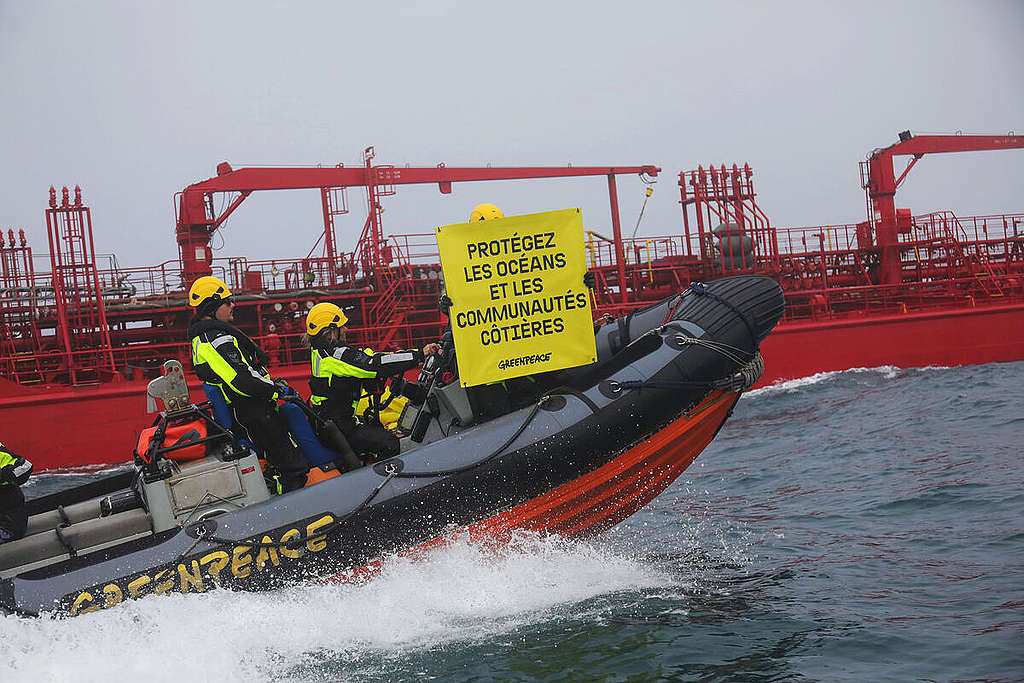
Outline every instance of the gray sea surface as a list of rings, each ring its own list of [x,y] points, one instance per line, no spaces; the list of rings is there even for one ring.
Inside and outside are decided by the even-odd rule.
[[[960,368],[876,369],[830,373],[753,392],[742,398],[731,420],[689,470],[656,500],[619,526],[585,543],[527,535],[498,553],[461,542],[417,560],[393,559],[371,581],[349,585],[307,585],[263,595],[225,592],[147,599],[63,622],[0,617],[0,681],[420,681],[977,680],[1024,680],[1024,362]],[[42,475],[35,484],[43,492],[98,475]]]

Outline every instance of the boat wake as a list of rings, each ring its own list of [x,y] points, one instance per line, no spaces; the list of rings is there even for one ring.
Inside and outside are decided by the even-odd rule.
[[[863,367],[844,370],[823,372],[805,377],[777,382],[769,386],[755,389],[744,394],[746,398],[760,397],[774,395],[782,393],[793,393],[808,387],[833,381],[840,378],[853,377],[860,375],[875,376],[888,380],[895,379],[906,373],[915,373],[940,370],[948,370],[952,368],[941,366],[929,366],[906,369],[895,366],[879,366],[867,368]]]
[[[595,608],[590,599],[623,591],[655,589],[679,582],[666,572],[598,545],[527,535],[496,551],[463,540],[414,558],[389,558],[375,577],[362,583],[306,585],[268,593],[212,592],[201,595],[179,595],[128,603],[114,609],[67,620],[0,618],[0,643],[14,644],[23,657],[11,651],[0,658],[0,680],[128,680],[137,674],[151,680],[262,680],[298,676],[306,665],[318,669],[334,660],[344,678],[365,668],[380,670],[381,660],[404,658],[412,651],[491,640],[522,627],[566,618],[577,619]]]

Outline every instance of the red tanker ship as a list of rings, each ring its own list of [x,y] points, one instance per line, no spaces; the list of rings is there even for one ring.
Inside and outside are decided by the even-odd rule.
[[[1024,214],[959,217],[946,210],[917,216],[895,206],[895,190],[923,154],[1024,147],[1023,136],[915,136],[902,132],[899,143],[873,152],[861,166],[869,218],[858,224],[779,229],[757,205],[750,166],[712,166],[678,174],[683,234],[624,239],[619,219],[617,175],[638,176],[649,188],[661,170],[655,166],[497,168],[373,166],[373,147],[365,150],[363,167],[234,169],[222,162],[214,178],[191,185],[177,195],[176,230],[180,258],[149,268],[125,268],[99,264],[94,251],[91,214],[78,189],[51,192],[46,214],[51,272],[37,274],[24,233],[0,235],[0,438],[44,469],[127,461],[138,431],[149,423],[144,408],[145,386],[168,357],[187,363],[185,288],[197,276],[213,273],[225,280],[236,295],[236,322],[270,352],[276,373],[303,387],[309,358],[298,342],[306,310],[323,298],[346,307],[352,330],[362,342],[377,349],[412,347],[436,338],[446,321],[437,309],[441,273],[432,233],[385,235],[382,223],[383,202],[405,184],[435,184],[446,195],[456,182],[593,177],[607,181],[611,235],[587,232],[588,261],[598,283],[593,293],[596,315],[613,315],[674,293],[689,282],[749,272],[772,275],[786,291],[787,314],[761,348],[767,370],[761,383],[854,367],[960,365],[1024,359]],[[241,258],[213,258],[210,237],[254,190],[319,188],[325,228],[306,258],[253,261]],[[348,212],[348,188],[365,190],[367,217],[354,252],[338,253],[334,219]],[[892,160],[902,154],[913,158],[897,178]],[[215,211],[214,196],[229,192],[226,209]]]

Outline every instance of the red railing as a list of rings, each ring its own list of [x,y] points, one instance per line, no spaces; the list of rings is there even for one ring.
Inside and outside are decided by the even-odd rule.
[[[863,226],[841,225],[772,229],[766,235],[776,246],[777,260],[759,259],[748,270],[776,277],[787,291],[787,320],[839,320],[847,318],[1024,301],[1024,213],[959,218],[946,211],[915,217],[900,241],[905,283],[878,286],[876,250],[857,248]],[[389,236],[384,243],[392,266],[370,279],[354,255],[341,255],[335,263],[341,273],[337,287],[330,287],[325,268],[332,267],[324,258],[254,260],[216,259],[213,270],[227,281],[240,300],[240,322],[284,365],[306,363],[308,352],[299,343],[307,307],[324,298],[341,303],[350,313],[352,337],[373,346],[384,342],[391,348],[410,348],[435,339],[445,324],[435,305],[442,281],[436,244],[432,233]],[[146,268],[122,268],[112,261],[97,272],[111,333],[113,367],[120,376],[141,377],[156,373],[166,357],[189,358],[183,335],[191,311],[185,307],[177,260]],[[707,280],[727,274],[719,263],[697,258],[698,234],[622,239],[624,259],[621,284],[613,240],[591,231],[586,242],[587,265],[597,275],[596,314],[618,314],[637,305],[661,299],[698,279]],[[61,350],[57,345],[56,301],[50,274],[33,273],[25,288],[0,292],[0,315],[7,331],[0,336],[0,374],[19,382],[65,382],[70,367],[86,362],[91,351]],[[33,319],[35,335],[11,334],[16,315]],[[383,291],[369,288],[379,277],[389,285]],[[628,303],[621,302],[620,286],[628,291]]]

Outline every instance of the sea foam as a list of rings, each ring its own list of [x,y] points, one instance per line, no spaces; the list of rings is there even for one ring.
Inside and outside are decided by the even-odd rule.
[[[581,603],[600,595],[672,585],[672,579],[658,570],[606,548],[554,538],[526,535],[495,551],[461,540],[417,558],[389,558],[375,577],[361,583],[304,585],[267,593],[216,591],[201,595],[172,595],[129,602],[111,610],[64,620],[0,617],[0,681],[100,681],[123,680],[172,681],[193,680],[248,681],[275,678],[308,660],[378,658],[454,643],[478,642],[522,627],[562,617],[580,617]]]

